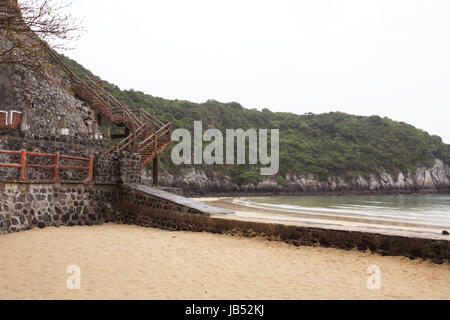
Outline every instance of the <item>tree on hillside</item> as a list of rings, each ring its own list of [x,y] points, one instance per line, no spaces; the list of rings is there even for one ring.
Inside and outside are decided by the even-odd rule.
[[[35,69],[40,68],[45,62],[45,49],[49,44],[55,49],[70,49],[70,44],[79,38],[82,28],[79,21],[67,13],[71,4],[55,0],[0,0],[0,65],[9,64],[16,64]]]

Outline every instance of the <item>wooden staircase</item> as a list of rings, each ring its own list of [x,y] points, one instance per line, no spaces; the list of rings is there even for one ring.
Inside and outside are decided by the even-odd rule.
[[[104,117],[119,127],[124,127],[128,129],[129,135],[122,140],[111,147],[110,152],[116,151],[129,150],[140,154],[143,166],[144,165],[156,158],[171,142],[171,134],[172,122],[164,124],[149,113],[143,109],[136,110],[132,110],[121,103],[116,99],[100,85],[88,77],[83,80],[79,79],[59,58],[49,47],[48,51],[50,58],[56,62],[68,77],[77,96],[91,106]]]

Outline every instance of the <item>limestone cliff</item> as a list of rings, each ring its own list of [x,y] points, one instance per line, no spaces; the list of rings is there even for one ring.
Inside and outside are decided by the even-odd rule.
[[[161,186],[180,188],[188,195],[227,194],[252,193],[256,194],[269,193],[300,193],[341,192],[381,192],[385,193],[394,192],[450,192],[450,167],[437,158],[431,168],[419,168],[411,172],[401,172],[395,177],[384,171],[378,174],[372,174],[368,179],[361,176],[348,180],[338,177],[332,177],[325,181],[321,181],[317,176],[311,174],[307,175],[285,175],[286,183],[280,184],[275,178],[268,178],[256,185],[248,184],[239,186],[231,181],[230,177],[224,176],[221,171],[209,172],[193,168],[185,169],[178,175],[167,173],[159,177]],[[144,180],[151,184],[151,179],[144,175]]]

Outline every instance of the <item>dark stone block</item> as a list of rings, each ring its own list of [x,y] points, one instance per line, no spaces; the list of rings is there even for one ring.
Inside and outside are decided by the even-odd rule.
[[[70,217],[70,215],[68,214],[66,214],[62,216],[61,220],[63,223],[67,223],[69,221]]]
[[[389,251],[390,247],[390,243],[388,241],[384,241],[380,246],[380,249],[384,251]]]

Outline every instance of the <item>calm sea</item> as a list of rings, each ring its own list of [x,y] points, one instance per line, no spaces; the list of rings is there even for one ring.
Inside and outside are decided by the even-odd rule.
[[[281,213],[287,212],[291,215],[297,212],[302,215],[309,214],[317,216],[331,217],[362,218],[373,220],[378,220],[413,223],[440,226],[450,227],[450,195],[428,194],[430,195],[380,195],[358,196],[285,196],[263,197],[246,197],[234,199],[233,202],[256,208],[262,208],[275,210]]]

